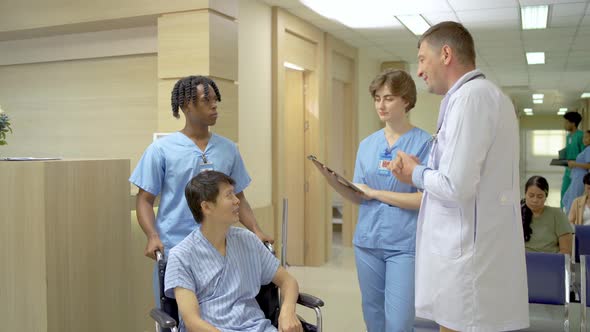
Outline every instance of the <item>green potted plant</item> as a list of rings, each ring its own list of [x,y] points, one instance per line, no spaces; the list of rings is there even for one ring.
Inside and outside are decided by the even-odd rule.
[[[6,139],[7,133],[12,133],[12,130],[10,126],[10,120],[7,114],[5,114],[0,105],[0,147],[1,145],[5,145],[7,144]]]

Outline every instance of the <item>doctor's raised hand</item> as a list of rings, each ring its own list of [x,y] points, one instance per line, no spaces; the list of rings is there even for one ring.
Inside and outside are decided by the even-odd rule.
[[[419,161],[416,156],[409,155],[402,151],[397,151],[397,157],[390,163],[388,167],[396,178],[400,181],[409,184],[413,184],[412,179],[412,174],[416,166],[419,165]]]

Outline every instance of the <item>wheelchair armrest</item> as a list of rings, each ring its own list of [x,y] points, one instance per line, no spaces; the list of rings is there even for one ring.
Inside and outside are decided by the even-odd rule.
[[[318,308],[324,306],[324,302],[320,299],[312,295],[304,293],[299,293],[299,297],[298,298],[297,303],[309,308]]]
[[[169,328],[169,329],[177,326],[177,322],[169,315],[162,310],[157,308],[155,308],[150,311],[150,316],[158,323],[161,328]]]

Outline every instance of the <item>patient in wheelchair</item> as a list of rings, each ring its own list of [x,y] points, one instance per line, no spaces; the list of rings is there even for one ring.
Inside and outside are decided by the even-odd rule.
[[[272,282],[278,286],[283,298],[279,319],[279,331],[302,332],[301,323],[296,316],[295,307],[299,292],[297,281],[280,265],[278,260],[253,233],[245,229],[231,226],[239,221],[238,211],[240,202],[234,192],[234,181],[225,174],[214,171],[205,171],[192,178],[185,188],[185,196],[195,220],[201,220],[201,225],[176,246],[170,250],[165,278],[165,295],[176,299],[180,315],[180,331],[221,331],[226,332],[249,331],[264,332],[277,331],[265,317],[255,298],[261,286]]]

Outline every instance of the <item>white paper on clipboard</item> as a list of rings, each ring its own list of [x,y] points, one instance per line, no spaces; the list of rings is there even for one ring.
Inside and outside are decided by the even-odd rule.
[[[307,158],[318,165],[322,167],[324,167],[330,172],[334,174],[339,182],[343,185],[358,193],[363,194],[365,193],[359,188],[351,182],[333,170],[322,163],[313,155],[309,155]]]

